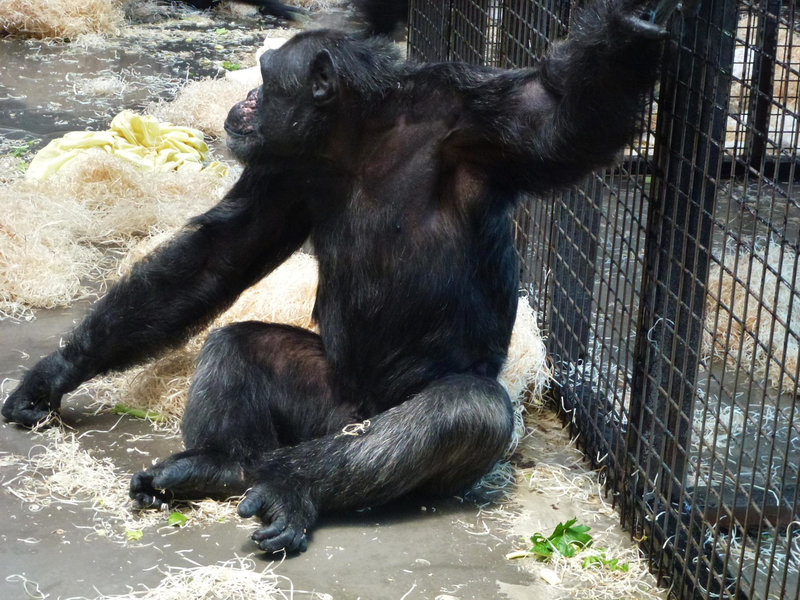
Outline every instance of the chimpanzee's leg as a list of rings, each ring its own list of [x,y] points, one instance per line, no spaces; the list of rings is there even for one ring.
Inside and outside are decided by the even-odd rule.
[[[246,321],[211,332],[200,355],[184,413],[182,428],[186,451],[177,454],[134,476],[131,483],[130,495],[143,507],[156,507],[173,499],[190,499],[206,497],[227,497],[243,493],[251,483],[247,473],[255,458],[280,446],[291,445],[324,435],[358,419],[354,409],[337,403],[331,384],[331,369],[326,360],[320,339],[316,334],[295,327]]]
[[[488,377],[462,374],[446,377],[433,383],[405,402],[364,422],[355,435],[335,434],[271,451],[263,457],[254,476],[254,483],[238,507],[241,516],[258,516],[265,524],[253,536],[260,549],[272,552],[284,549],[288,551],[304,550],[308,534],[320,512],[378,505],[416,490],[440,493],[452,493],[466,488],[488,470],[507,450],[513,427],[513,412],[507,393],[496,381]]]

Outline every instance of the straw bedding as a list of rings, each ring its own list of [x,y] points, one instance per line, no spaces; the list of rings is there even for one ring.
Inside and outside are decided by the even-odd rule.
[[[25,37],[71,39],[86,33],[116,34],[123,23],[123,0],[0,0],[0,33]]]
[[[175,172],[153,173],[144,176],[131,165],[120,159],[101,152],[91,152],[76,160],[44,181],[15,180],[0,187],[0,203],[5,208],[0,214],[0,318],[31,318],[35,309],[67,306],[102,289],[106,278],[116,271],[120,256],[143,239],[180,226],[189,217],[215,204],[230,184],[230,180],[215,173],[197,172]]]
[[[794,288],[795,275],[798,267],[796,253],[771,241],[756,246],[752,253],[744,249],[737,252],[726,252],[719,264],[715,264],[709,273],[704,334],[704,351],[724,360],[731,369],[744,368],[754,379],[767,380],[772,387],[790,393],[795,392],[798,373],[800,314],[797,292]]]

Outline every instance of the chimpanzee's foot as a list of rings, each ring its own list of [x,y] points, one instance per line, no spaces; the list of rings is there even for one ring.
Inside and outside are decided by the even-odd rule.
[[[243,469],[240,464],[227,457],[209,451],[197,450],[190,450],[177,454],[132,477],[129,495],[140,508],[158,508],[175,500],[199,499],[208,497],[225,498],[241,494],[246,490],[247,484]]]
[[[310,531],[317,519],[318,509],[305,484],[298,481],[275,483],[265,481],[261,481],[248,490],[245,497],[239,504],[238,513],[243,517],[258,516],[265,526],[255,531],[251,537],[261,550],[268,552],[277,552],[283,550],[289,553],[302,552],[306,550]]]

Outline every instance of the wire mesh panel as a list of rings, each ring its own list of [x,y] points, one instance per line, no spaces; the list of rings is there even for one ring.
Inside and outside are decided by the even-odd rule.
[[[491,64],[493,60],[490,41],[493,36],[493,30],[488,27],[490,0],[453,0],[452,4],[451,51],[451,59],[474,64]]]
[[[794,416],[800,376],[800,156],[800,10],[793,0],[704,0],[674,22],[665,50],[660,83],[644,116],[644,133],[631,141],[614,169],[596,174],[570,191],[522,201],[514,215],[522,288],[540,314],[556,376],[556,395],[591,461],[600,468],[622,512],[622,520],[651,557],[653,569],[677,598],[800,598],[800,528],[798,482],[800,478],[800,418]],[[509,68],[531,66],[568,27],[576,6],[562,0],[412,0],[408,53],[424,60],[461,60]]]
[[[800,556],[797,486],[800,473],[800,424],[794,409],[798,392],[798,337],[800,330],[797,259],[800,226],[798,142],[798,88],[800,84],[800,18],[796,3],[769,0],[740,6],[729,31],[734,44],[726,119],[720,149],[722,165],[712,220],[710,262],[701,350],[704,359],[697,384],[697,401],[693,414],[693,434],[688,458],[686,503],[703,507],[701,567],[711,571],[709,585],[726,585],[725,591],[760,598],[799,598],[798,571]]]
[[[535,4],[529,0],[507,0],[503,4],[503,14],[501,40],[502,54],[497,65],[508,68],[529,66],[548,49],[553,41],[562,37],[566,34],[568,26],[570,6],[569,2],[549,0]]]
[[[429,1],[411,0],[410,5],[408,36],[408,54],[418,59],[428,61],[441,61],[450,59],[450,39],[451,7],[450,0],[439,2],[433,0]]]

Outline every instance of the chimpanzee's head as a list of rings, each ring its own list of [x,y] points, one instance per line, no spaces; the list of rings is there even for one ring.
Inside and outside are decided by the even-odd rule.
[[[265,52],[260,60],[263,84],[230,110],[225,125],[229,146],[239,159],[246,163],[261,159],[281,159],[318,155],[325,150],[333,125],[348,121],[355,123],[393,87],[397,74],[397,52],[385,39],[357,39],[339,31],[317,30],[299,34],[278,49]]]

